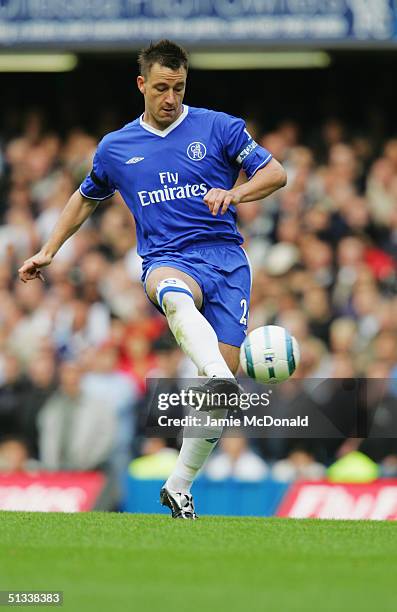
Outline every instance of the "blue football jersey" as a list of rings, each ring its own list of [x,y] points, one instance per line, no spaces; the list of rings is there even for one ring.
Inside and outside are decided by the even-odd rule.
[[[80,186],[80,192],[85,197],[97,200],[104,200],[110,197],[118,190],[134,216],[136,223],[138,253],[142,258],[150,258],[179,251],[193,244],[231,242],[241,244],[243,240],[237,229],[235,207],[231,205],[224,215],[213,216],[202,199],[211,188],[229,189],[233,187],[241,168],[251,177],[271,160],[272,155],[254,141],[246,129],[244,121],[224,113],[184,105],[182,113],[176,121],[166,129],[161,131],[145,123],[142,116],[117,131],[107,134],[99,144],[94,158],[92,171]]]

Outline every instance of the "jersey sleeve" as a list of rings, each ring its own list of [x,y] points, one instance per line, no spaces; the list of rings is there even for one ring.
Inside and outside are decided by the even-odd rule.
[[[86,177],[79,188],[81,195],[86,198],[96,200],[105,200],[114,195],[116,188],[105,171],[100,151],[100,145],[99,145],[93,159],[93,166],[91,172]]]
[[[257,170],[267,165],[272,158],[272,154],[253,140],[246,128],[245,123],[242,119],[236,118],[229,115],[224,115],[223,124],[223,133],[224,149],[228,160],[244,170],[248,179],[252,178]]]

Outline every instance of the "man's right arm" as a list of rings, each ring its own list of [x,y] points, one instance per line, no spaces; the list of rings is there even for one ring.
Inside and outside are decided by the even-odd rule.
[[[20,279],[24,282],[38,278],[43,279],[40,270],[51,263],[53,258],[65,241],[77,231],[84,222],[94,211],[98,205],[98,201],[83,197],[78,189],[70,198],[62,212],[49,238],[38,253],[26,260],[18,271]]]

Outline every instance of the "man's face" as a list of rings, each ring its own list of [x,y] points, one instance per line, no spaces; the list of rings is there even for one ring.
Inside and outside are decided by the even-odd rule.
[[[138,88],[144,96],[145,102],[145,111],[154,122],[157,123],[160,129],[164,129],[173,123],[182,112],[182,104],[184,96],[187,74],[186,69],[182,66],[176,70],[171,69],[155,63],[151,68],[146,77],[142,76],[138,76],[137,80]]]

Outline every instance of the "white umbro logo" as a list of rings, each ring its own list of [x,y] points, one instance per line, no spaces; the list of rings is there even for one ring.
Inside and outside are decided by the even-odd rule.
[[[128,164],[135,164],[143,160],[145,158],[143,157],[133,157],[131,158],[124,163]]]

